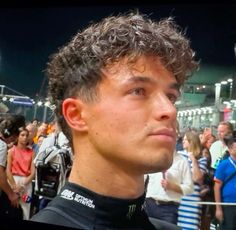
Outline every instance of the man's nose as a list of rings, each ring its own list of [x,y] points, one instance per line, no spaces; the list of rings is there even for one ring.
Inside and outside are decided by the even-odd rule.
[[[177,116],[177,110],[173,103],[174,102],[171,102],[169,98],[165,95],[160,95],[157,99],[155,105],[155,113],[156,119],[161,120],[165,120],[169,119],[171,120],[175,120]]]

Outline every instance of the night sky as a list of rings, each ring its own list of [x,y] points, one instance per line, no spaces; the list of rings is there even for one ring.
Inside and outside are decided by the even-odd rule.
[[[85,27],[92,21],[97,21],[103,17],[132,9],[138,9],[143,13],[150,14],[151,18],[158,19],[164,17],[173,16],[178,24],[182,27],[186,29],[186,33],[192,42],[192,46],[201,62],[201,68],[199,72],[192,77],[189,81],[205,82],[208,81],[213,83],[227,75],[236,76],[236,60],[234,50],[234,45],[236,42],[236,5],[230,4],[172,4],[157,4],[153,5],[149,4],[128,4],[124,5],[120,4],[114,5],[108,4],[61,6],[38,6],[4,7],[0,8],[0,84],[5,85],[33,98],[37,95],[44,96],[47,84],[44,75],[44,70],[50,54],[54,52],[65,43],[79,30]]]

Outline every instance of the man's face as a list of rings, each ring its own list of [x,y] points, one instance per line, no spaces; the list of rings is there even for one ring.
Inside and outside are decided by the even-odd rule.
[[[29,132],[29,137],[28,137],[30,141],[32,141],[37,132],[37,128],[32,124],[30,124],[26,126],[26,128]]]
[[[234,142],[229,148],[229,152],[231,156],[235,159],[236,159],[236,142]]]
[[[219,125],[217,129],[217,133],[219,138],[219,140],[223,141],[224,137],[229,133],[229,129],[228,129],[227,125]]]
[[[157,58],[144,56],[146,57],[139,58],[135,64],[127,64],[125,60],[119,62],[104,70],[104,78],[98,88],[99,94],[99,98],[98,102],[87,104],[84,113],[88,127],[88,137],[93,149],[107,162],[111,163],[126,170],[132,170],[132,172],[138,174],[166,170],[172,163],[176,140],[176,109],[174,104],[179,95],[179,91],[175,77],[161,64]]]

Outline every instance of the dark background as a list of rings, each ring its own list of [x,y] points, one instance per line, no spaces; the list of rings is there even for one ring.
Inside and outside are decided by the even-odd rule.
[[[156,19],[170,16],[174,17],[176,21],[182,28],[186,29],[186,33],[192,42],[192,46],[201,62],[201,69],[188,81],[213,84],[218,81],[228,76],[235,78],[236,70],[236,60],[234,50],[234,45],[236,42],[236,4],[228,3],[191,3],[182,2],[178,4],[170,2],[165,3],[153,4],[147,1],[141,3],[128,1],[128,3],[116,2],[92,2],[82,3],[78,1],[57,1],[59,2],[52,1],[39,3],[22,1],[10,3],[1,3],[0,14],[0,83],[35,99],[46,95],[47,81],[44,75],[44,70],[50,54],[56,51],[59,47],[63,45],[79,30],[84,28],[91,22],[95,22],[106,16],[138,8],[140,12],[150,14],[151,18]]]

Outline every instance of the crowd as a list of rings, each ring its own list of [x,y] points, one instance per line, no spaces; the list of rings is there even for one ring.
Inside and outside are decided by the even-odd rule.
[[[0,154],[1,158],[0,167],[2,171],[0,184],[1,186],[1,206],[0,211],[1,215],[25,220],[29,220],[32,216],[34,214],[46,206],[49,201],[51,201],[35,194],[35,159],[39,151],[42,151],[55,143],[52,140],[57,133],[59,137],[58,139],[60,145],[68,144],[67,138],[63,135],[55,122],[48,123],[39,121],[35,119],[32,121],[26,121],[24,117],[19,115],[3,114],[1,115],[0,132],[0,145],[1,143]]]
[[[150,174],[149,177],[154,179],[150,180],[147,189],[147,196],[151,197],[156,207],[150,207],[150,198],[146,199],[147,206],[146,207],[148,215],[168,221],[172,221],[183,229],[202,229],[200,230],[214,229],[217,227],[217,223],[222,225],[222,229],[233,229],[234,224],[235,206],[225,206],[220,204],[214,205],[206,203],[202,205],[202,202],[215,202],[220,203],[222,202],[235,203],[235,189],[233,186],[236,180],[234,173],[230,178],[230,182],[224,187],[226,178],[235,170],[235,157],[236,137],[231,122],[221,121],[217,128],[217,135],[215,136],[209,127],[203,130],[199,130],[192,128],[184,132],[179,138],[182,141],[177,141],[176,152],[181,155],[187,160],[191,173],[191,179],[194,185],[192,191],[188,172],[183,165],[178,167],[175,158],[171,167],[166,171],[164,175],[162,173]],[[185,172],[183,176],[181,172]],[[173,216],[172,220],[169,216]]]

